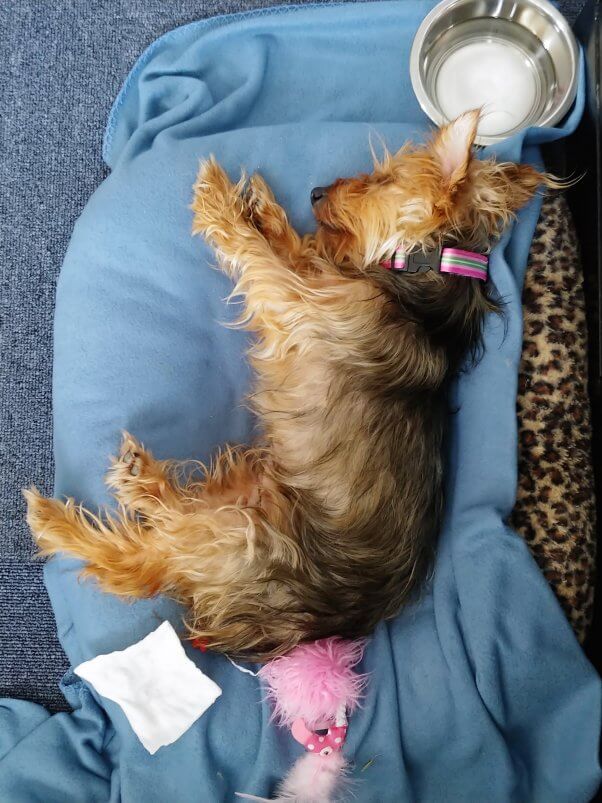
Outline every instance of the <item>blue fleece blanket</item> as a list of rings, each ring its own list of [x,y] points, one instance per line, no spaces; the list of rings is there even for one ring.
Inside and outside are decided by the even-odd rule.
[[[56,307],[54,381],[56,490],[95,506],[109,501],[101,480],[122,428],[137,434],[158,456],[207,458],[219,443],[248,441],[253,424],[241,402],[248,384],[244,334],[219,325],[236,314],[222,302],[230,288],[224,275],[207,267],[215,260],[206,245],[191,238],[190,192],[199,158],[212,153],[236,176],[241,166],[264,173],[300,231],[312,228],[308,189],[370,166],[369,137],[382,136],[393,149],[428,128],[411,90],[407,65],[412,36],[432,2],[418,0],[270,10],[195,23],[167,34],[152,45],[134,67],[112,110],[103,149],[112,173],[93,196],[75,228],[59,282]],[[554,597],[523,543],[504,523],[513,505],[516,481],[516,380],[521,347],[520,286],[540,203],[527,207],[492,255],[491,277],[506,303],[505,321],[488,320],[484,360],[456,384],[449,460],[447,514],[434,573],[420,601],[375,633],[363,663],[371,678],[364,706],[352,721],[345,753],[354,763],[355,801],[588,801],[599,782],[600,679],[584,657]],[[236,789],[267,796],[300,753],[299,745],[272,724],[256,678],[239,672],[223,657],[186,649],[190,657],[223,688],[223,696],[182,738],[150,757],[133,733],[121,709],[69,673],[62,684],[74,713],[52,716],[34,704],[8,700],[0,704],[0,801],[20,802],[115,801],[146,803],[232,800]],[[61,640],[72,664],[134,643],[167,618],[181,630],[181,610],[162,598],[131,604],[100,593],[92,581],[80,582],[75,560],[50,560],[45,573]],[[529,132],[497,147],[500,158],[538,160],[537,142],[562,136],[578,122],[584,88],[564,129]]]

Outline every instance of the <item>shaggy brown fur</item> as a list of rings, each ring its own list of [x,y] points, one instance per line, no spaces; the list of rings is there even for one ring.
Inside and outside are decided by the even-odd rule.
[[[438,132],[428,145],[385,156],[370,175],[336,181],[316,205],[317,234],[299,237],[259,175],[233,183],[213,159],[202,164],[194,190],[194,231],[213,243],[224,271],[237,283],[233,293],[245,300],[244,324],[257,335],[250,356],[257,377],[251,402],[265,432],[259,446],[225,450],[208,470],[184,480],[177,465],[157,461],[128,435],[108,477],[121,508],[117,515],[97,517],[75,505],[28,494],[28,519],[43,555],[64,551],[87,560],[86,574],[95,576],[107,592],[142,597],[165,592],[190,607],[189,631],[213,649],[264,659],[288,650],[300,641],[338,634],[349,638],[369,633],[381,619],[395,615],[423,580],[431,559],[442,508],[441,450],[446,414],[446,387],[466,354],[479,348],[484,314],[495,307],[480,281],[432,272],[416,275],[388,272],[378,264],[394,250],[447,243],[481,251],[547,178],[528,166],[473,160],[470,155],[479,114],[470,112]]]

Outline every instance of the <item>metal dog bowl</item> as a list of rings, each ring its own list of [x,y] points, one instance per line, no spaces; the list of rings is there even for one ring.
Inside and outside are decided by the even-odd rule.
[[[413,88],[423,110],[439,126],[469,109],[482,108],[482,117],[478,130],[477,143],[485,145],[503,139],[528,126],[547,126],[556,124],[568,111],[576,96],[579,52],[575,38],[566,20],[548,0],[443,0],[426,17],[415,36],[410,57],[410,69]]]

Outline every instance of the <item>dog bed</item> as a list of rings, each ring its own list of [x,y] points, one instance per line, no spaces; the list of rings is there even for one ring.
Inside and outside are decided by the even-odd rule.
[[[159,456],[207,458],[218,443],[246,441],[253,425],[241,401],[249,379],[244,357],[245,335],[218,325],[236,314],[222,303],[230,288],[221,273],[207,269],[214,259],[206,245],[190,238],[190,189],[199,158],[213,151],[234,175],[241,166],[264,173],[300,230],[311,227],[309,188],[370,166],[368,140],[379,133],[392,148],[425,134],[428,126],[411,93],[407,68],[411,38],[431,2],[393,2],[278,10],[196,23],[163,36],[140,58],[115,103],[105,139],[105,158],[113,172],[95,194],[77,224],[59,281],[55,329],[54,389],[56,490],[93,506],[109,502],[101,480],[122,427],[141,437]],[[437,800],[590,800],[599,781],[600,682],[583,655],[557,601],[521,539],[504,524],[513,506],[516,482],[516,386],[521,347],[520,287],[540,204],[538,199],[523,210],[492,255],[491,278],[506,303],[505,320],[488,320],[485,357],[454,387],[446,518],[434,573],[419,602],[374,634],[362,665],[371,678],[363,709],[352,721],[346,750],[354,762],[354,797],[360,801]],[[62,687],[75,712],[51,717],[37,705],[5,700],[0,710],[0,799],[60,801],[100,801],[231,800],[236,790],[268,795],[298,754],[298,746],[271,723],[257,678],[240,672],[222,656],[199,653],[187,645],[187,654],[224,690],[221,698],[179,740],[150,757],[136,737],[121,709],[70,673]],[[167,618],[181,631],[181,611],[169,600],[157,599],[131,604],[100,593],[91,582],[78,581],[79,564],[67,559],[48,562],[45,575],[62,643],[73,665],[139,640]],[[538,161],[537,142],[562,136],[578,122],[583,93],[564,129],[534,131],[499,145],[498,157]]]

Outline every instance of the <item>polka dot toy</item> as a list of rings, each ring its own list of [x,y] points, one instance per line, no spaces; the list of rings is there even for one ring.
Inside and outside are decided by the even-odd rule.
[[[294,738],[305,747],[308,752],[315,752],[323,756],[327,756],[336,751],[340,751],[343,747],[347,731],[347,725],[333,725],[320,728],[319,731],[312,731],[306,727],[304,720],[298,719],[292,723],[291,732]]]
[[[259,676],[266,685],[267,695],[274,705],[273,719],[281,725],[290,727],[293,738],[304,746],[306,752],[295,764],[278,788],[274,801],[304,803],[318,800],[322,803],[330,803],[340,797],[346,763],[343,754],[348,727],[347,716],[356,709],[368,678],[354,670],[362,658],[365,642],[333,637],[298,646],[289,653],[271,661],[259,671]],[[240,797],[257,801],[267,799],[239,793]]]

